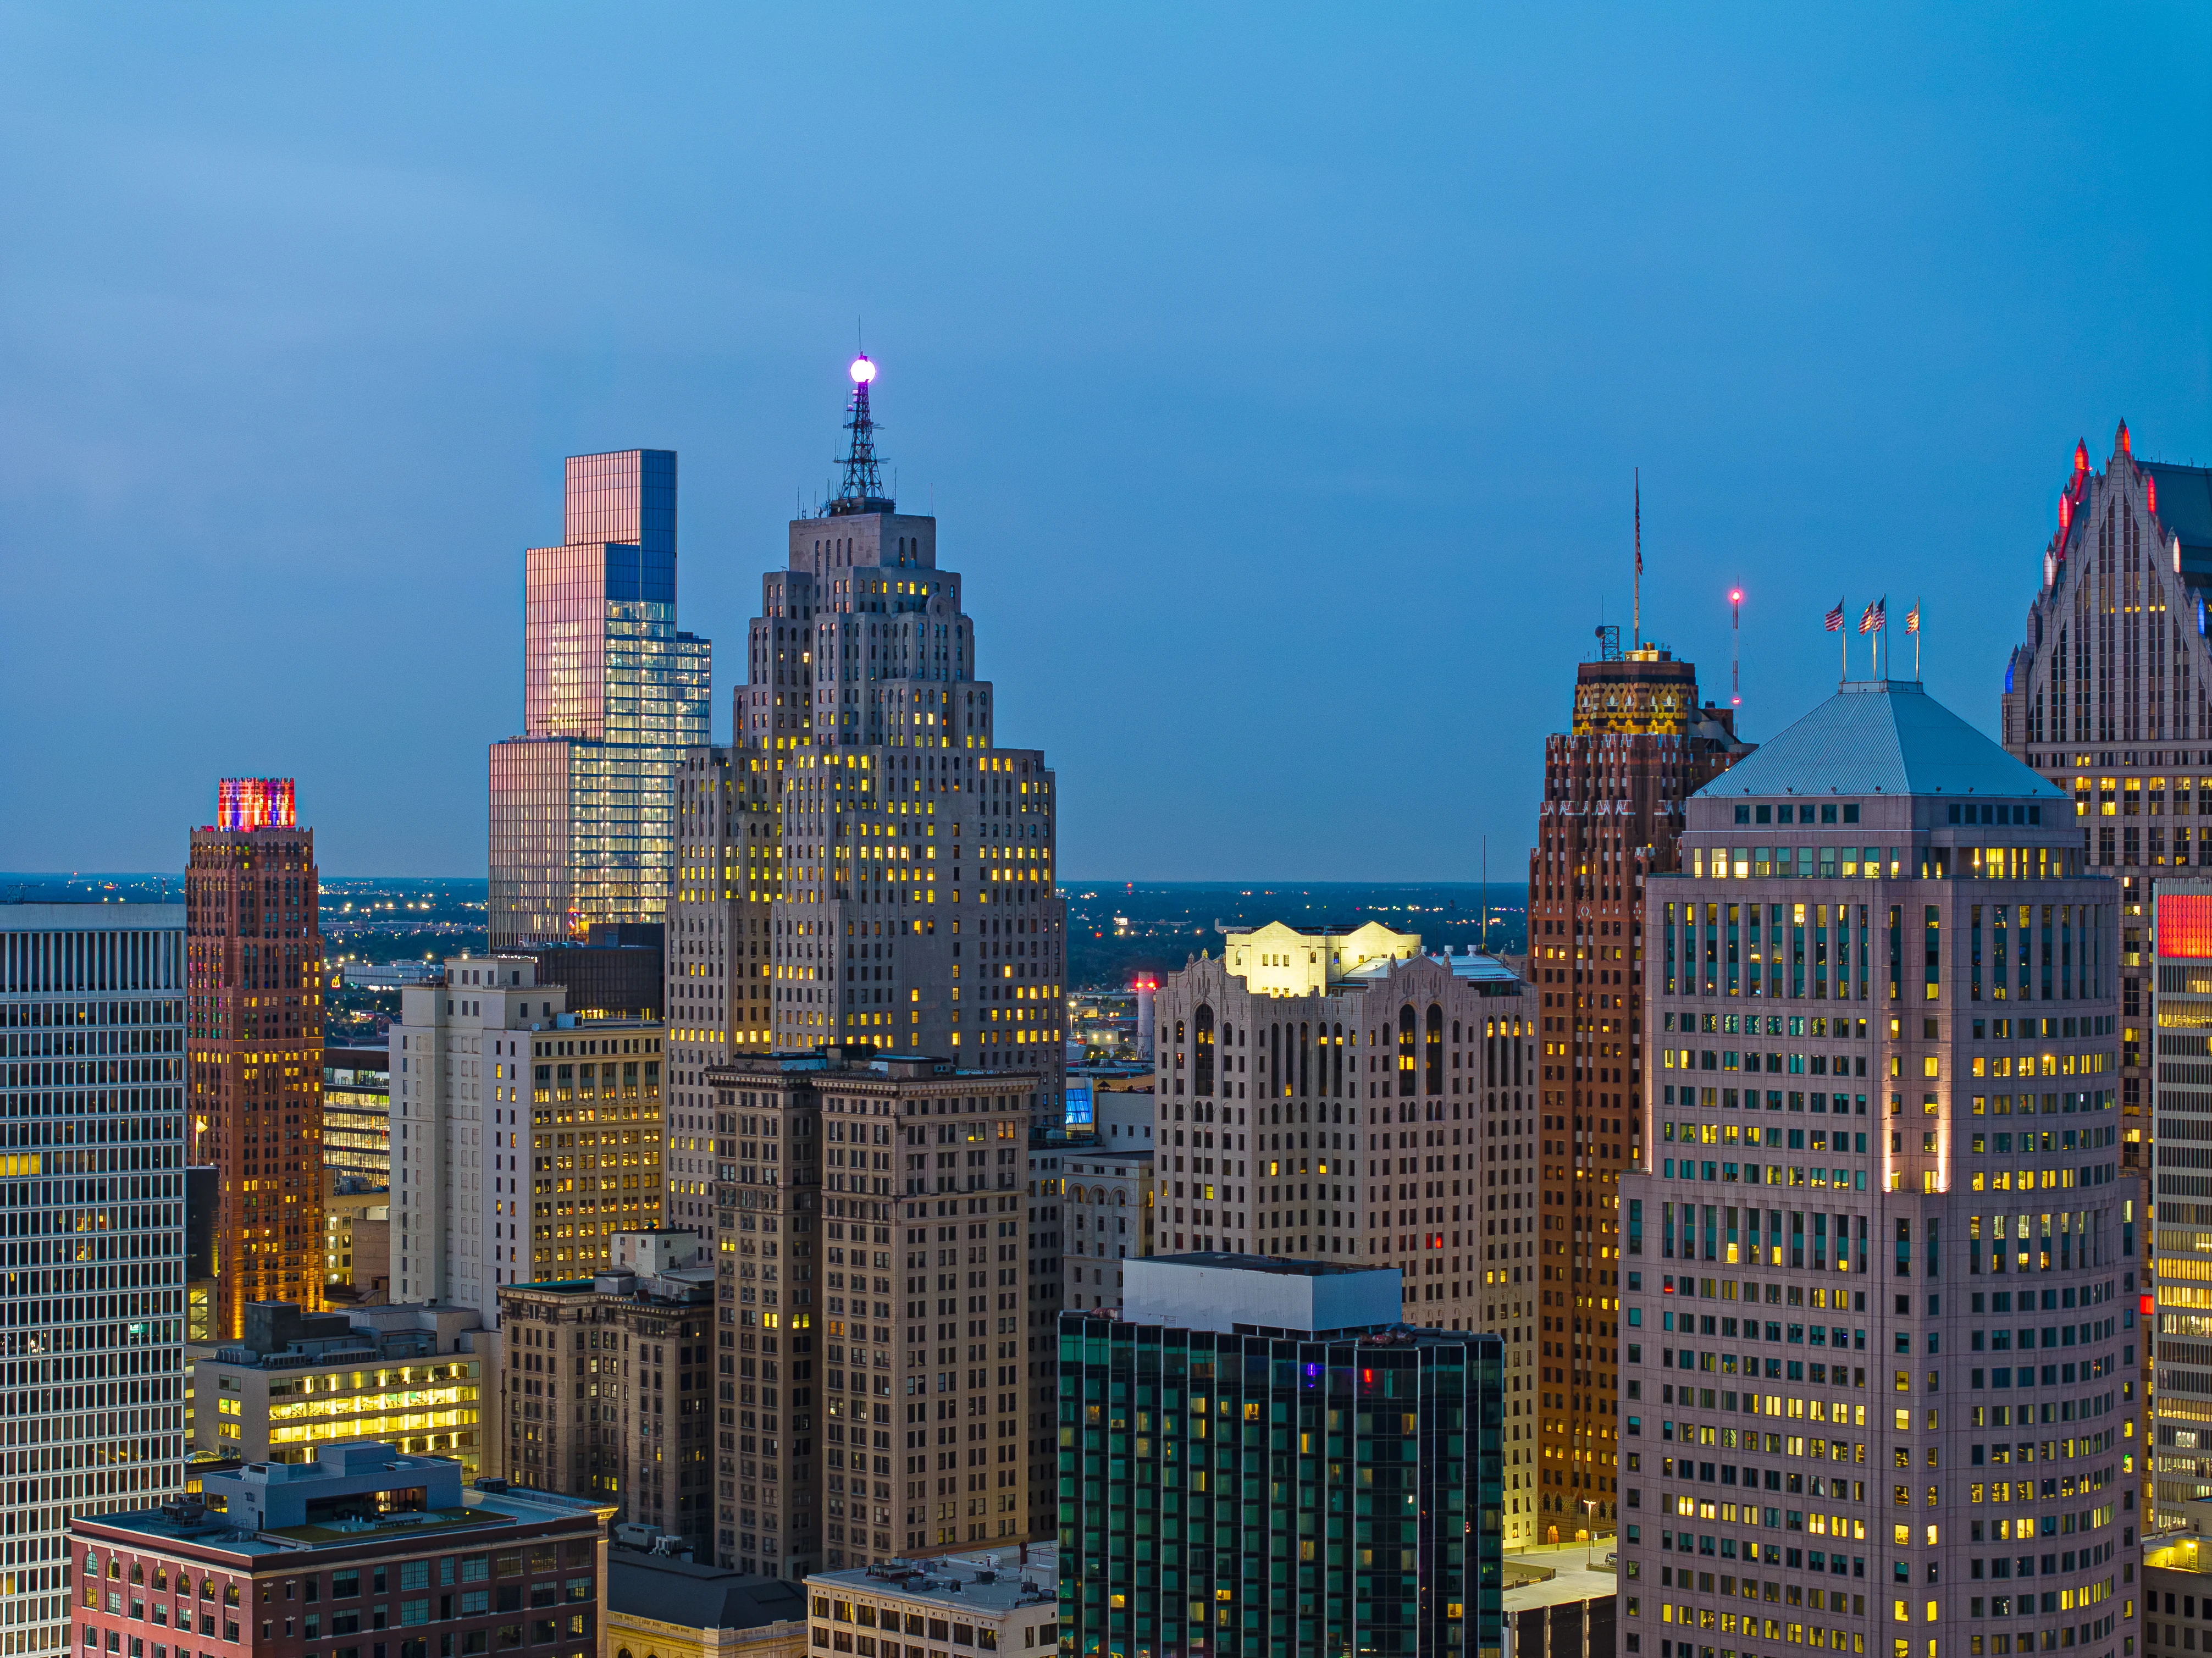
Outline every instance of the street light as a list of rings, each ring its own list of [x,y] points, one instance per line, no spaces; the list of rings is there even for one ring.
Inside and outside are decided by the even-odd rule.
[[[1595,1538],[1595,1511],[1596,1499],[1582,1498],[1582,1504],[1589,1513],[1589,1552],[1586,1558],[1586,1569],[1594,1569],[1594,1555]]]

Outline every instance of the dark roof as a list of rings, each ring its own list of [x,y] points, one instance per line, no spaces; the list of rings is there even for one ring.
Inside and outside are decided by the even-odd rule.
[[[806,1616],[805,1597],[799,1587],[775,1577],[748,1574],[612,1547],[608,1552],[608,1609],[702,1630],[751,1628],[782,1621],[802,1622]]]
[[[2212,469],[2141,461],[2138,465],[2155,480],[2157,515],[2160,524],[2180,541],[2183,574],[2199,579],[2191,585],[2199,585],[2212,570]]]

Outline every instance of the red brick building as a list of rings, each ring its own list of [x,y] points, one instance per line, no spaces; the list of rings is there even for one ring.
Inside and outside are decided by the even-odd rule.
[[[189,1085],[187,1139],[191,1161],[218,1169],[215,1276],[208,1303],[189,1309],[188,1326],[193,1339],[234,1340],[242,1332],[244,1305],[257,1300],[289,1300],[312,1312],[323,1305],[321,1095],[324,1023],[318,885],[313,831],[298,826],[291,780],[228,779],[220,786],[218,823],[192,831],[186,881],[188,985],[186,1047]]]
[[[317,1462],[254,1465],[204,1477],[203,1495],[149,1509],[82,1517],[72,1523],[76,1643],[82,1658],[185,1658],[194,1650],[235,1658],[459,1658],[501,1651],[532,1658],[596,1658],[610,1508],[488,1479],[465,1490],[459,1464],[444,1458],[402,1455],[388,1445],[365,1441],[322,1447]]]
[[[1538,841],[1530,859],[1528,974],[1540,1000],[1541,1263],[1535,1307],[1515,1309],[1539,1324],[1539,1539],[1554,1542],[1613,1516],[1618,1436],[1619,1177],[1637,1157],[1640,1121],[1643,888],[1646,876],[1674,870],[1686,798],[1748,750],[1734,735],[1734,709],[1699,703],[1695,667],[1657,647],[1614,647],[1579,665],[1571,730],[1548,737]]]

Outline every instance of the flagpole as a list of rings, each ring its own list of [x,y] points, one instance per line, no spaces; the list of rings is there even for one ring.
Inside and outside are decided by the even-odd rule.
[[[1846,628],[1840,621],[1838,630],[1839,634],[1839,687],[1848,681],[1848,643],[1849,635]],[[1839,613],[1845,609],[1839,600]]]
[[[1913,631],[1915,658],[1915,678],[1917,682],[1921,677],[1921,637],[1923,628],[1920,598],[1916,597],[1913,612]]]

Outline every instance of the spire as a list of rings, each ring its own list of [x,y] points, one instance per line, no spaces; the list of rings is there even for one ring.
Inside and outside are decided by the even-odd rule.
[[[851,362],[848,371],[854,387],[845,428],[853,434],[848,454],[842,459],[843,480],[840,495],[830,504],[829,513],[837,515],[891,511],[894,502],[884,494],[874,444],[875,426],[870,411],[869,387],[877,373],[876,365],[862,352]]]
[[[1632,643],[1639,650],[1642,645],[1640,624],[1640,588],[1644,565],[1641,550],[1640,528],[1640,465],[1635,469],[1634,480],[1634,600],[1632,623]]]

